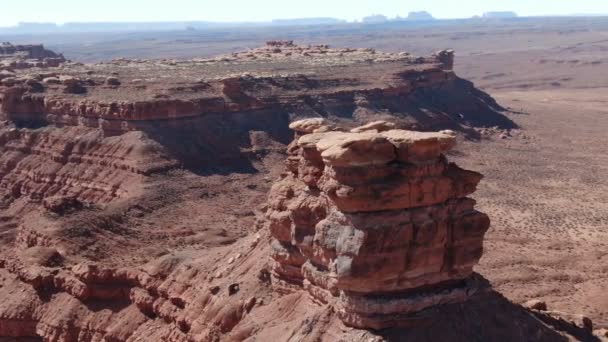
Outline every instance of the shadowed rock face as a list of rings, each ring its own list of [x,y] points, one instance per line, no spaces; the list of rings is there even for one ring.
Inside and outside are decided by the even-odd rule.
[[[455,134],[450,131],[430,133],[393,129],[390,123],[375,122],[346,132],[331,131],[320,133],[311,133],[326,125],[320,121],[307,120],[294,123],[290,126],[300,131],[289,149],[288,171],[269,193],[269,208],[266,214],[268,227],[274,239],[272,243],[276,277],[289,283],[302,285],[317,299],[326,303],[337,297],[336,306],[342,321],[351,326],[376,329],[399,325],[399,316],[419,311],[431,306],[463,301],[480,289],[471,276],[482,254],[483,237],[490,224],[488,216],[474,209],[475,201],[466,197],[474,191],[482,176],[476,172],[464,170],[447,161],[444,153],[455,145]]]

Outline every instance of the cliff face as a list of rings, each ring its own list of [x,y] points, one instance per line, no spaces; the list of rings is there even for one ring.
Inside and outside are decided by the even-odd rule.
[[[21,45],[15,45],[5,42],[0,45],[0,55],[8,56],[15,55],[21,55],[26,58],[33,59],[40,59],[57,57],[62,56],[50,50],[45,49],[43,45],[39,44]]]
[[[212,114],[238,113],[262,110],[282,111],[297,116],[319,116],[363,120],[373,116],[394,116],[409,124],[429,129],[442,126],[462,129],[466,126],[485,125],[474,118],[472,113],[457,113],[449,110],[449,104],[437,100],[436,108],[432,108],[433,94],[458,82],[463,102],[469,101],[469,112],[482,112],[495,125],[513,125],[498,112],[499,106],[469,84],[460,82],[452,71],[453,51],[443,51],[432,57],[415,57],[405,54],[386,54],[367,49],[331,49],[326,46],[302,47],[272,41],[267,47],[209,60],[178,61],[118,60],[108,64],[88,65],[68,64],[52,71],[30,70],[3,79],[0,113],[6,117],[26,125],[34,115],[39,122],[50,124],[93,127],[115,134],[131,130],[140,130],[146,121],[197,118]],[[427,98],[427,103],[420,103],[421,96]]]

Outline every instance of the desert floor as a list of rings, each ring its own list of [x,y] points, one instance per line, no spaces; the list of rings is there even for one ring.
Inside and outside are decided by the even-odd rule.
[[[608,88],[540,91],[510,91],[493,93],[500,103],[524,111],[509,116],[522,128],[505,139],[499,137],[478,143],[466,142],[460,146],[461,155],[451,157],[460,164],[486,175],[474,197],[478,200],[480,209],[488,213],[492,220],[492,226],[487,235],[485,253],[478,271],[488,277],[496,288],[513,300],[519,302],[539,298],[545,300],[552,310],[587,314],[602,326],[608,322],[608,250],[608,181],[605,177],[608,171],[608,156],[606,152],[608,121]]]

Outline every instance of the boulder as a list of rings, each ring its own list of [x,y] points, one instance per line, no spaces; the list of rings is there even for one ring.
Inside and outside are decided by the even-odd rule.
[[[545,302],[538,300],[529,300],[523,304],[523,306],[529,309],[543,311],[547,311],[548,309],[547,305]]]
[[[42,80],[42,82],[45,84],[60,84],[61,82],[59,78],[55,77],[47,77]]]
[[[389,130],[380,134],[386,138],[396,147],[399,161],[406,162],[413,162],[431,160],[438,158],[443,153],[454,147],[456,141],[455,136],[451,131],[431,132],[421,132],[402,130]]]
[[[64,93],[73,94],[83,94],[87,93],[87,88],[83,86],[80,82],[76,82],[78,83],[71,83],[65,86],[64,91]]]
[[[105,80],[104,84],[110,86],[119,86],[121,83],[118,78],[114,77],[107,77]]]
[[[2,80],[6,78],[13,78],[15,77],[15,73],[8,70],[0,70],[0,80]]]
[[[330,135],[320,140],[317,144],[317,148],[321,153],[323,160],[327,165],[336,166],[358,166],[379,165],[386,164],[396,159],[396,155],[394,145],[386,138],[377,134],[372,133],[368,134],[362,133],[346,133],[337,135]]]
[[[329,126],[329,122],[323,118],[308,118],[310,119],[305,119],[292,122],[289,126],[289,128],[297,132],[306,134],[311,133]]]
[[[51,196],[43,200],[43,205],[45,209],[56,214],[63,215],[76,210],[83,208],[83,204],[76,198],[71,196]]]
[[[24,83],[28,86],[29,90],[29,92],[42,92],[44,91],[44,87],[37,79],[33,78],[27,78]]]

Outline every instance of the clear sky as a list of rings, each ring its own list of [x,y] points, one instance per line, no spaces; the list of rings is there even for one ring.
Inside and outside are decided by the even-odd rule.
[[[9,26],[21,22],[54,22],[58,23],[80,21],[186,21],[190,20],[213,21],[265,21],[280,18],[331,17],[351,20],[358,19],[371,14],[383,14],[390,17],[398,15],[405,16],[411,11],[426,10],[438,18],[459,18],[468,17],[488,11],[498,11],[511,10],[523,15],[608,14],[608,0],[0,0],[0,26]]]

